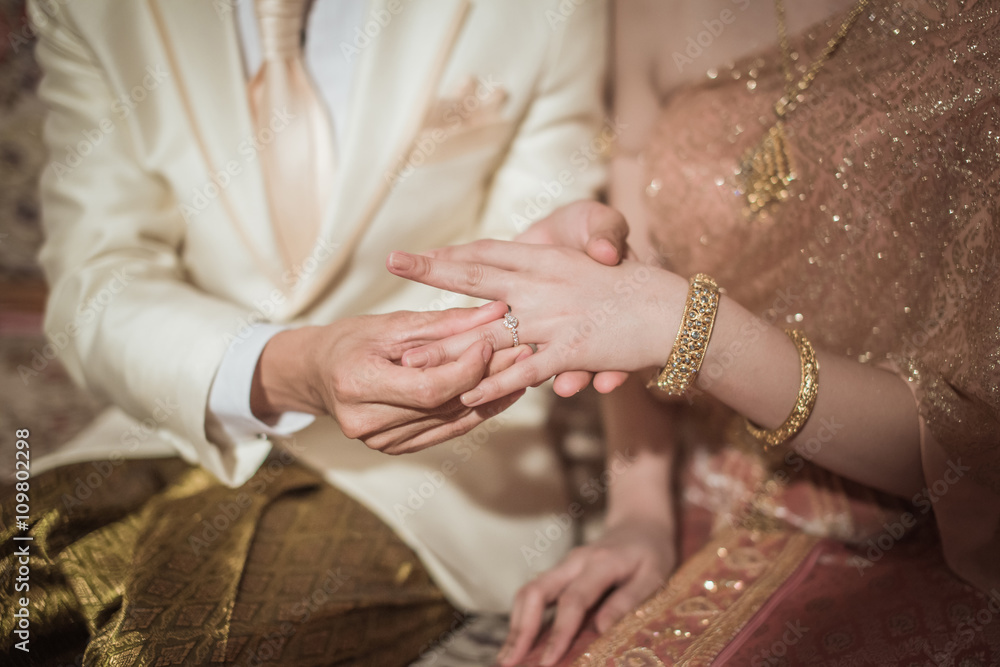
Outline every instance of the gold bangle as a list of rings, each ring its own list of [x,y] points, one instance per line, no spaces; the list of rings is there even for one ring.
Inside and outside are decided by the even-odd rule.
[[[811,415],[818,393],[819,364],[812,345],[803,333],[797,330],[787,329],[786,333],[794,343],[798,351],[801,365],[801,382],[796,402],[790,414],[783,424],[774,430],[768,430],[757,427],[747,419],[746,423],[747,431],[764,446],[765,451],[779,447],[797,435]]]
[[[679,396],[685,393],[697,375],[701,367],[711,335],[720,300],[719,289],[714,280],[706,274],[697,274],[690,278],[686,304],[682,319],[682,323],[667,361],[657,376],[650,380],[646,387],[651,388],[655,387],[672,396]]]

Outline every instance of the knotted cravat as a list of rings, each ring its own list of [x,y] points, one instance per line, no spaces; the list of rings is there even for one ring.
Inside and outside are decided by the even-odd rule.
[[[335,162],[330,121],[305,69],[302,55],[301,38],[309,0],[255,0],[264,62],[249,85],[250,99],[258,142],[263,145],[260,155],[272,220],[282,255],[288,266],[298,266],[313,250],[335,171]]]

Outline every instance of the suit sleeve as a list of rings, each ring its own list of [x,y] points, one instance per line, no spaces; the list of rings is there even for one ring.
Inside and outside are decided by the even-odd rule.
[[[44,327],[73,380],[147,424],[154,423],[163,437],[176,443],[181,454],[207,468],[224,482],[235,485],[249,477],[266,454],[266,447],[249,448],[251,461],[235,447],[214,445],[206,437],[206,407],[210,386],[243,310],[196,287],[188,280],[181,256],[187,228],[164,181],[140,165],[127,121],[113,119],[114,98],[106,74],[74,27],[63,3],[34,2],[28,7],[39,39],[35,53],[45,73],[38,91],[49,110],[43,133],[51,158],[41,178],[40,191],[45,238],[39,258],[50,287]],[[123,437],[120,455],[128,457],[130,448]]]
[[[539,13],[538,19],[547,21],[554,32],[538,91],[527,112],[505,159],[494,177],[482,218],[481,237],[511,238],[559,206],[581,199],[592,199],[599,195],[606,182],[606,154],[617,132],[614,122],[605,119],[604,98],[608,43],[608,8],[605,0],[588,0],[567,13],[555,8]]]

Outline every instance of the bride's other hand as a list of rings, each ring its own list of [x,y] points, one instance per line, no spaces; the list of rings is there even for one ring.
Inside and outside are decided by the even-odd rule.
[[[574,550],[557,566],[523,587],[515,598],[509,635],[499,658],[502,665],[518,664],[531,648],[540,629],[545,609],[554,604],[556,613],[541,663],[549,666],[563,657],[590,611],[598,632],[603,633],[658,590],[676,566],[677,554],[673,485],[675,410],[658,403],[645,388],[646,377],[632,376],[620,391],[600,399],[607,452],[606,467],[601,479],[606,480],[607,496],[606,531],[597,541]]]
[[[616,266],[603,266],[580,251],[562,247],[495,241],[478,242],[435,250],[432,257],[395,252],[388,257],[388,270],[399,276],[450,291],[508,303],[519,322],[517,330],[520,342],[537,345],[538,353],[485,381],[461,396],[463,404],[472,407],[537,384],[565,371],[633,371],[661,364],[678,329],[688,282],[671,273],[627,259]],[[413,367],[436,366],[485,338],[496,350],[513,345],[512,335],[500,320],[430,345],[408,351],[402,362]]]
[[[555,604],[556,611],[548,641],[542,656],[541,665],[552,665],[563,657],[582,626],[588,612],[593,612],[593,620],[598,632],[603,633],[660,588],[675,565],[673,526],[669,523],[633,519],[611,527],[594,543],[576,548],[556,567],[544,573],[520,589],[515,599],[508,638],[499,655],[499,663],[504,666],[519,664],[530,650],[543,625],[545,610]]]

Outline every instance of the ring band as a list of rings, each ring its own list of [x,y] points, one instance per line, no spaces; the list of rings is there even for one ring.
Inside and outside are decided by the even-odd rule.
[[[517,330],[518,322],[517,318],[509,310],[504,316],[503,325],[510,330],[513,340],[514,347],[518,347],[519,343]]]

